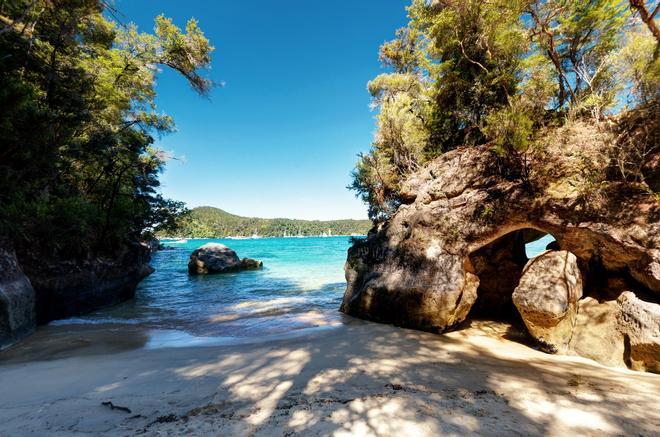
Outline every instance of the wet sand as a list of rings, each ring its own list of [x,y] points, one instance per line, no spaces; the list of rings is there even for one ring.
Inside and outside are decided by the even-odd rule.
[[[19,346],[0,353],[0,436],[89,434],[97,435],[292,435],[648,435],[660,434],[660,376],[604,367],[584,358],[551,356],[512,340],[504,324],[480,322],[460,331],[440,336],[345,318],[342,326],[259,343],[236,345],[219,344],[200,347],[150,347],[158,335],[136,327],[83,326],[64,329],[46,328]]]

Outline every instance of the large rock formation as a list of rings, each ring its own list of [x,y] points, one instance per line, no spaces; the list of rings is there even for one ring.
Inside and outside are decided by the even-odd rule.
[[[618,317],[619,330],[626,336],[626,345],[629,349],[629,365],[636,370],[646,370],[660,373],[660,305],[654,304],[640,300],[632,292],[625,292],[616,300],[621,308]]]
[[[500,240],[515,232],[533,230],[554,235],[560,248],[574,254],[585,279],[586,295],[599,296],[599,286],[610,275],[624,278],[626,283],[654,297],[654,303],[660,298],[660,200],[651,194],[621,182],[593,183],[609,165],[607,149],[614,141],[606,132],[580,124],[554,131],[546,143],[540,144],[530,166],[533,170],[529,183],[503,178],[498,170],[498,161],[488,146],[464,148],[449,152],[431,162],[403,183],[399,194],[403,203],[389,220],[371,232],[367,239],[354,244],[349,251],[346,267],[347,288],[340,310],[350,315],[425,330],[440,332],[454,327],[466,318],[479,294],[480,276],[497,276],[497,264],[479,263],[474,259]],[[516,283],[511,286],[500,287],[502,293],[512,293]],[[616,290],[619,295],[625,288]]]
[[[263,262],[246,258],[241,260],[236,253],[236,252],[224,245],[217,243],[207,243],[194,251],[191,255],[188,266],[189,274],[194,275],[200,275],[216,273],[223,273],[234,272],[242,270],[248,270],[259,269],[263,267]]]
[[[524,244],[528,241],[533,240],[544,234],[535,232],[516,231],[497,240],[491,244],[477,251],[470,256],[471,263],[480,282],[478,296],[472,311],[475,315],[503,319],[511,318],[513,308],[511,291],[518,285],[524,267],[528,261]]]
[[[528,262],[524,269],[518,285],[512,294],[513,302],[520,313],[531,335],[553,352],[565,352],[572,337],[573,329],[576,323],[578,310],[578,301],[582,296],[582,279],[575,255],[566,251],[547,251]]]
[[[5,243],[0,248],[0,350],[8,346],[34,331],[36,326],[35,307],[35,292],[30,282],[21,269],[13,250],[8,249],[9,245]]]
[[[149,265],[150,251],[146,245],[136,244],[125,247],[111,257],[96,257],[83,260],[69,261],[32,258],[21,260],[24,271],[29,278],[36,293],[36,311],[38,323],[46,323],[53,320],[81,315],[128,300],[133,297],[139,282],[154,271]]]
[[[587,297],[579,301],[579,306],[576,323],[569,346],[569,353],[592,359],[604,365],[615,367],[626,367],[626,347],[624,337],[618,323],[619,306],[615,300],[601,302],[591,297]]]

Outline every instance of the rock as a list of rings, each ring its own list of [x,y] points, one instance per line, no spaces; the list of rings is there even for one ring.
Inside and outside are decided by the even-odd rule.
[[[558,241],[552,241],[546,245],[546,250],[557,250],[555,251],[562,250],[557,242]]]
[[[585,276],[583,280],[590,294],[601,301],[600,283],[608,283],[609,275],[623,275],[660,301],[660,200],[649,193],[633,189],[624,183],[613,181],[594,187],[587,178],[608,166],[607,153],[614,140],[609,133],[587,126],[559,130],[552,133],[562,139],[540,144],[532,158],[533,190],[518,180],[510,180],[499,176],[496,157],[489,146],[459,148],[448,152],[429,162],[401,184],[399,195],[402,203],[390,218],[373,229],[365,240],[358,241],[349,249],[345,269],[347,286],[341,306],[343,312],[357,317],[419,329],[440,332],[454,327],[468,316],[474,303],[482,316],[502,314],[509,302],[524,264],[514,252],[519,246],[502,242],[518,232],[539,231],[553,236],[561,249],[572,253]],[[620,287],[611,291],[616,296],[626,289]]]
[[[479,250],[470,256],[470,260],[479,279],[479,287],[477,291],[478,296],[473,309],[474,315],[504,319],[511,316],[511,312],[515,310],[512,304],[512,291],[518,284],[524,267],[528,261],[525,250],[525,234],[521,231],[516,231]]]
[[[262,268],[263,262],[245,258],[241,261],[236,252],[224,245],[217,243],[208,243],[197,249],[191,254],[188,266],[189,274],[194,275],[202,275],[216,273],[221,273],[236,272],[241,270]]]
[[[546,251],[528,262],[524,269],[519,284],[513,292],[513,302],[520,314],[531,335],[547,347],[550,351],[563,353],[567,350],[577,318],[578,301],[582,296],[582,279],[575,255],[566,251]]]
[[[33,332],[36,327],[35,304],[35,292],[29,280],[23,272],[13,250],[9,249],[5,242],[0,247],[0,350],[12,344]]]
[[[618,325],[626,340],[626,345],[629,349],[628,359],[631,368],[635,370],[643,370],[660,373],[660,305],[644,301],[638,298],[631,292],[623,292],[617,300],[620,310],[618,317]]]
[[[141,243],[141,244],[147,248],[151,254],[164,249],[166,247],[156,238],[152,238],[145,241]]]
[[[137,285],[155,270],[149,265],[150,252],[146,246],[136,243],[122,247],[112,254],[90,258],[83,261],[40,258],[29,258],[21,259],[21,265],[33,286],[36,294],[36,305],[37,323],[42,324],[58,319],[82,315],[129,300],[134,297]]]
[[[247,258],[243,258],[241,261],[241,268],[245,270],[257,270],[262,268],[263,266],[263,262],[261,261],[256,260]]]
[[[619,307],[615,301],[605,301],[601,303],[591,297],[587,297],[579,301],[579,307],[576,324],[574,328],[569,346],[570,353],[592,359],[604,365],[614,367],[626,367],[624,338],[618,327],[618,321]]]
[[[430,245],[427,251],[416,254],[415,258],[401,256],[400,252],[390,251],[378,245],[372,240],[366,240],[355,244],[349,251],[349,260],[346,266],[346,277],[348,285],[341,308],[343,312],[360,317],[402,326],[432,331],[440,331],[458,324],[464,320],[476,299],[479,280],[475,274],[465,274],[463,260],[441,254],[440,241]],[[364,275],[366,261],[369,265],[368,274]]]

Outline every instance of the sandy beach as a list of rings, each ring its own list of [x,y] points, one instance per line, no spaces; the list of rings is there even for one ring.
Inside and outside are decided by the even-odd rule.
[[[505,325],[489,322],[474,322],[470,328],[440,336],[345,318],[342,326],[287,339],[243,345],[148,349],[149,333],[132,327],[115,330],[87,327],[60,335],[38,333],[22,345],[0,354],[0,436],[89,434],[94,435],[425,435],[657,435],[660,431],[660,375],[607,368],[586,359],[548,355],[506,338]]]

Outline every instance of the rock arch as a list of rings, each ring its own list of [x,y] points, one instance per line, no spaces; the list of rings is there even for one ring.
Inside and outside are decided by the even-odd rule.
[[[341,308],[347,314],[381,322],[436,332],[453,329],[464,320],[477,300],[480,280],[472,258],[485,251],[503,237],[527,229],[553,235],[561,248],[574,254],[585,277],[586,294],[597,301],[612,300],[625,291],[631,291],[655,305],[660,299],[660,201],[646,193],[630,191],[620,186],[600,194],[599,203],[584,205],[584,199],[565,181],[580,177],[567,171],[559,172],[565,151],[556,151],[556,156],[546,156],[546,161],[553,164],[552,171],[538,177],[536,190],[531,192],[519,183],[501,179],[489,169],[494,161],[487,146],[457,150],[443,155],[404,183],[400,193],[404,203],[390,220],[371,232],[367,239],[356,243],[349,251],[346,266],[347,287]]]
[[[469,254],[469,262],[472,268],[472,272],[479,278],[479,284],[476,301],[471,310],[472,315],[494,319],[510,319],[516,315],[511,296],[518,284],[523,271],[530,258],[525,249],[527,244],[536,241],[549,234],[541,230],[533,228],[521,228],[503,235]]]

